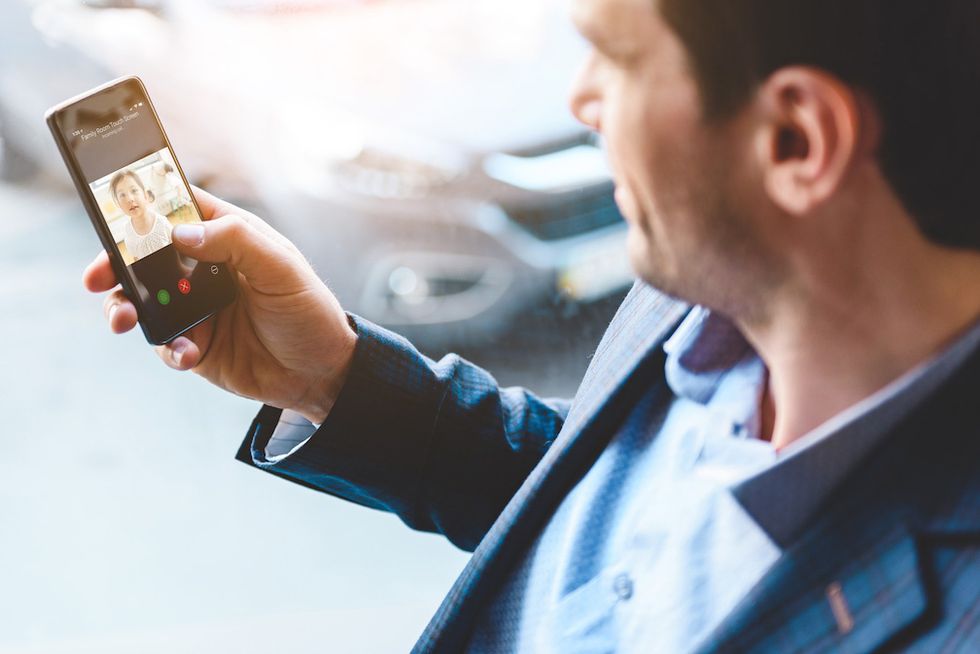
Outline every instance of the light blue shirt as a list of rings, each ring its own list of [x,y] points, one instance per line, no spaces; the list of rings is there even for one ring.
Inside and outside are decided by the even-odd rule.
[[[672,395],[665,402],[654,390],[638,405],[588,473],[568,495],[518,567],[491,600],[468,648],[473,653],[527,652],[564,654],[608,652],[681,653],[693,651],[721,622],[781,556],[781,548],[803,529],[829,494],[921,399],[949,375],[980,342],[980,325],[974,327],[952,347],[778,453],[760,438],[759,409],[767,372],[761,360],[727,319],[697,307],[664,346],[667,356],[664,375]]]

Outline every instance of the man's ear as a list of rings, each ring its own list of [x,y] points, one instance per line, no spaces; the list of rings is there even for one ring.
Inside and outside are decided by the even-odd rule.
[[[831,198],[843,183],[856,160],[863,154],[862,139],[862,115],[860,102],[853,89],[823,70],[805,67],[787,67],[779,70],[763,83],[756,94],[763,115],[756,137],[756,152],[769,198],[783,210],[793,215],[804,215]]]

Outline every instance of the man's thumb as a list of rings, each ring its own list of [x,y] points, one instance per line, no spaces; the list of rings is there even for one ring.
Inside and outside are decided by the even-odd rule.
[[[201,261],[231,264],[237,270],[247,277],[259,271],[269,264],[269,259],[279,259],[277,244],[266,238],[241,217],[236,215],[228,215],[202,223],[182,224],[174,226],[173,237],[175,244],[181,252]]]

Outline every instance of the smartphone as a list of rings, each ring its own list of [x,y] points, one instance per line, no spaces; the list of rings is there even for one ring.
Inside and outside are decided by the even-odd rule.
[[[215,314],[235,299],[237,286],[230,270],[222,264],[197,261],[178,253],[171,240],[174,225],[201,221],[201,213],[143,83],[138,77],[125,77],[111,82],[50,108],[45,117],[87,212],[126,295],[135,305],[143,333],[151,344],[165,344]]]

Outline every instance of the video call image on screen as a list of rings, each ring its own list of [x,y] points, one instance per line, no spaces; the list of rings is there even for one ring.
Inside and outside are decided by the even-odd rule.
[[[181,327],[199,320],[233,293],[234,288],[224,268],[212,263],[203,263],[179,253],[173,242],[173,230],[179,224],[201,222],[201,217],[156,115],[140,83],[134,79],[127,79],[60,109],[55,116],[56,129],[60,132],[90,196],[89,210],[105,229],[100,229],[106,250],[118,252],[118,260],[128,268],[131,291],[138,296],[141,319],[159,327],[157,337],[168,337]]]
[[[164,148],[90,183],[90,187],[126,266],[142,260],[171,245],[173,226],[200,221],[189,191],[178,173],[169,148]]]

